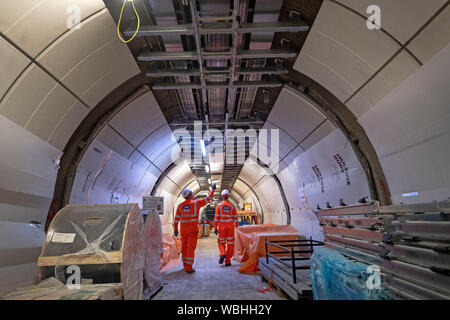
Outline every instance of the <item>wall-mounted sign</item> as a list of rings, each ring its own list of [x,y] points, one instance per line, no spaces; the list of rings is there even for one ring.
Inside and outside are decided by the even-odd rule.
[[[148,196],[144,196],[143,198],[142,205],[142,209],[151,213],[156,213],[162,215],[164,212],[164,197]]]

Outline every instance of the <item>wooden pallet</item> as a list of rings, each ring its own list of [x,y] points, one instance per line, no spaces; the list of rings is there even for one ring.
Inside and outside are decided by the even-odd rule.
[[[296,270],[297,280],[296,284],[293,282],[292,273],[292,269],[284,265],[273,259],[269,259],[269,263],[267,263],[265,257],[259,259],[258,266],[262,272],[261,276],[269,282],[272,275],[273,278],[273,282],[277,287],[281,289],[294,300],[312,300],[312,290],[310,276],[310,270]]]

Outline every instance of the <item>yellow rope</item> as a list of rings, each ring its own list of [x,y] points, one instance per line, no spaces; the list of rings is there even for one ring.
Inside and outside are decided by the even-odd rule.
[[[136,31],[132,37],[128,40],[124,40],[121,35],[120,32],[120,26],[122,18],[123,12],[125,6],[127,1],[130,1],[128,0],[124,0],[120,15],[117,28],[117,33],[120,40],[125,43],[129,43],[130,42],[134,39],[138,32],[140,28],[140,18],[134,4],[134,0],[130,0],[132,3],[133,8],[135,13],[138,20],[138,23]]]

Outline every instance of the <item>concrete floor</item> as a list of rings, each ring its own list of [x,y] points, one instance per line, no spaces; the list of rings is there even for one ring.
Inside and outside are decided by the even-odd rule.
[[[238,272],[240,265],[236,260],[232,259],[232,267],[227,267],[218,264],[219,254],[217,243],[217,236],[213,233],[210,237],[199,239],[196,250],[194,268],[196,272],[192,274],[187,274],[184,270],[182,264],[164,273],[164,288],[154,296],[152,300],[287,300],[288,298],[284,293],[276,289],[263,293],[257,291],[258,288],[268,288],[268,282],[262,282],[260,275],[256,274],[243,274]]]

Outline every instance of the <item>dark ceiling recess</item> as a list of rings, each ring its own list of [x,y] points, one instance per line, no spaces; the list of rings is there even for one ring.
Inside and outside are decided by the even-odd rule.
[[[172,129],[184,128],[193,131],[193,120],[202,120],[206,125],[203,129],[214,128],[225,132],[226,128],[243,129],[258,129],[262,127],[272,108],[282,86],[279,75],[289,71],[293,64],[307,36],[307,27],[312,25],[321,5],[322,1],[285,1],[275,0],[271,3],[263,3],[253,0],[219,0],[215,1],[197,0],[187,1],[183,0],[159,1],[134,0],[141,19],[141,31],[133,41],[128,44],[143,74],[148,75],[148,85],[153,89],[153,93]],[[242,164],[225,164],[222,175],[222,189],[231,189],[242,168]],[[135,15],[130,6],[126,6],[120,29],[128,39],[128,33],[135,28],[137,23]],[[211,174],[205,171],[205,165],[190,165],[202,189],[208,189]],[[272,33],[269,39],[272,43],[271,48],[263,50],[251,50],[251,43],[256,35]],[[177,44],[170,43],[168,28],[157,22],[168,19],[173,22],[171,26],[177,28],[176,33],[179,50],[174,49]],[[104,0],[105,4],[117,23],[122,3],[115,0]],[[243,146],[236,141],[233,147],[236,154],[243,151],[247,160],[251,146],[248,140]],[[268,13],[274,17],[279,16],[278,21],[265,20],[263,16]],[[191,148],[198,148],[198,141],[191,140]]]

